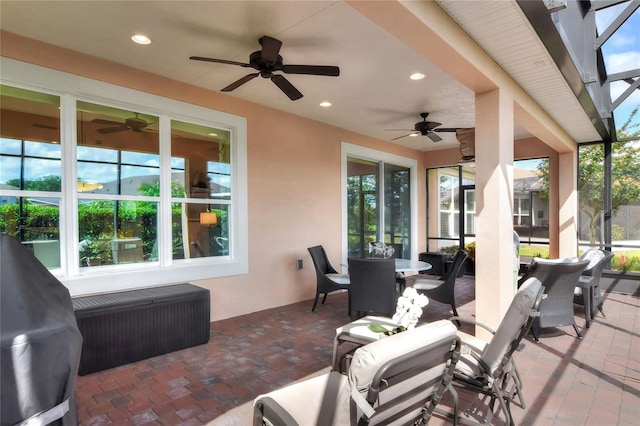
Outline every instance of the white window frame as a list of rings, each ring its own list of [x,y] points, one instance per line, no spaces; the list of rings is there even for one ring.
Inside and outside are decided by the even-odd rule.
[[[410,253],[411,259],[417,259],[418,255],[418,238],[417,234],[418,224],[418,190],[417,186],[418,164],[417,160],[349,143],[343,141],[341,144],[341,198],[342,220],[342,241],[343,265],[347,262],[346,258],[348,250],[348,229],[347,206],[348,202],[347,185],[348,173],[347,168],[348,162],[348,158],[358,158],[370,161],[387,163],[408,168],[410,172],[411,234],[411,244]],[[384,225],[384,208],[380,208],[380,213],[379,222]],[[383,188],[384,173],[381,173],[381,180],[378,188]],[[379,227],[380,238],[383,239],[384,227]]]
[[[53,272],[69,290],[72,296],[129,289],[248,273],[247,129],[246,118],[131,89],[33,65],[2,57],[1,61],[2,71],[0,83],[29,90],[60,95],[61,109],[62,178],[63,182],[60,217],[61,270]],[[166,257],[159,262],[121,265],[105,268],[80,268],[76,260],[78,255],[78,239],[76,175],[76,100],[101,104],[153,114],[159,116],[161,169],[161,185],[171,184],[170,154],[170,119],[230,130],[231,134],[231,199],[229,223],[229,233],[232,244],[228,256],[203,258],[174,261]],[[163,191],[157,200],[162,207],[158,218],[159,244],[170,245],[171,214],[167,207],[171,204],[170,191]]]

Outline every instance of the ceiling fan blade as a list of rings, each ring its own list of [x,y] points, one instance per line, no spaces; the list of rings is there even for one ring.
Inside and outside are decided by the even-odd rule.
[[[125,124],[126,123],[109,120],[101,119],[93,119],[92,122],[94,123],[107,125],[118,126],[124,126]]]
[[[34,123],[33,126],[37,128],[40,128],[50,130],[59,130],[59,128],[58,127],[44,124]]]
[[[259,73],[251,73],[242,78],[227,86],[220,91],[224,92],[228,92],[232,91],[251,80],[259,76]]]
[[[442,141],[442,138],[438,136],[435,132],[431,131],[430,131],[425,135],[428,137],[434,142],[437,142]]]
[[[285,73],[290,74],[307,74],[311,75],[334,76],[340,76],[340,71],[339,67],[335,66],[309,65],[283,65],[281,70]]]
[[[303,97],[302,93],[297,90],[284,76],[280,75],[272,75],[271,80],[293,101],[299,99]]]
[[[438,132],[455,132],[459,129],[457,128],[436,128],[438,129],[433,129],[433,131]]]
[[[403,138],[409,136],[413,135],[415,133],[408,133],[410,134],[406,134],[392,139],[390,140],[392,141]]]
[[[234,61],[219,59],[211,58],[196,56],[192,56],[188,59],[193,60],[211,62],[218,63],[234,65],[236,65],[244,67],[251,67],[251,65],[250,64]]]
[[[262,46],[262,52],[261,56],[264,61],[269,64],[273,64],[277,62],[279,54],[280,49],[282,45],[282,42],[274,38],[268,36],[264,36],[259,39],[259,42]]]
[[[109,128],[97,129],[97,132],[103,134],[107,134],[119,132],[128,130],[128,128],[123,126],[119,127],[113,127]]]

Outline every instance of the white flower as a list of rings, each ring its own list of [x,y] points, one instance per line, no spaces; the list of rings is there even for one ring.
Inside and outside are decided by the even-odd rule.
[[[414,328],[422,314],[422,308],[426,306],[429,302],[427,296],[419,293],[413,288],[410,287],[405,289],[402,296],[398,298],[396,311],[392,319],[395,322],[400,326],[409,329]]]

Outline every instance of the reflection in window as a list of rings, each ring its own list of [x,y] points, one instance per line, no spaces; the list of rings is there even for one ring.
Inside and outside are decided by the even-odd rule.
[[[394,256],[400,258],[410,258],[411,215],[411,211],[406,207],[410,205],[410,169],[406,167],[385,163],[384,168],[385,189],[384,194],[384,205],[385,211],[384,222],[385,235],[384,242],[393,245],[395,251]]]
[[[378,170],[379,166],[377,162],[348,157],[347,188],[347,218],[348,228],[347,232],[348,256],[367,256],[369,244],[378,241],[379,218],[378,205]]]
[[[141,197],[151,197],[158,198],[160,194],[159,181],[160,172],[158,124],[158,117],[101,105],[79,101],[77,113],[78,124],[77,173],[77,189],[81,196],[78,204],[79,258],[81,267],[134,263],[158,260],[157,234],[157,219],[158,203],[145,201]],[[122,196],[139,197],[138,201],[124,200]]]
[[[11,197],[3,196],[0,208],[0,232],[16,237],[49,269],[60,268],[59,216],[59,198],[33,197]]]
[[[158,260],[157,227],[158,203],[153,202],[133,201],[88,200],[80,199],[78,203],[79,229],[79,258],[81,267],[134,263]]]
[[[175,203],[172,212],[173,246],[173,259],[196,258],[229,255],[229,227],[228,218],[229,206],[222,204],[185,204]],[[184,238],[185,234],[189,238]]]
[[[181,195],[174,191],[172,198],[173,259],[189,259],[202,257],[229,256],[229,234],[228,217],[232,194],[231,181],[230,133],[224,130],[185,122],[172,120],[171,124],[172,178],[173,187],[181,189]],[[217,200],[214,205],[210,200]]]
[[[49,269],[60,269],[60,216],[59,212],[62,187],[62,171],[60,137],[60,102],[59,97],[51,95],[0,85],[0,195],[0,231],[16,238],[32,251],[39,260]]]

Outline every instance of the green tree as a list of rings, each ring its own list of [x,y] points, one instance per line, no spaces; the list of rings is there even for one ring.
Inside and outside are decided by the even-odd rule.
[[[47,176],[34,180],[24,180],[24,190],[39,191],[48,191],[57,192],[61,191],[61,180],[60,176]],[[20,179],[9,179],[6,184],[20,189]]]
[[[589,219],[590,239],[591,243],[595,244],[599,236],[598,228],[602,214],[605,210],[604,199],[604,144],[599,144],[580,146],[579,155],[579,169],[578,182],[580,209]],[[640,148],[639,141],[618,142],[614,143],[612,151],[612,209],[615,213],[621,205],[640,200]],[[639,111],[637,106],[632,112],[629,118],[619,130],[617,134],[619,139],[640,137],[640,123],[634,120]],[[548,192],[549,173],[548,162],[543,162],[538,170],[543,182],[544,191]]]

